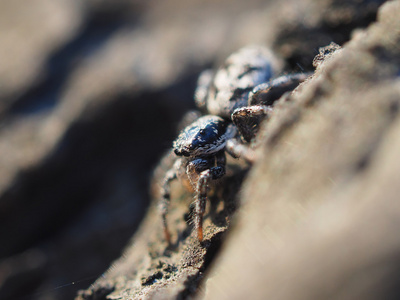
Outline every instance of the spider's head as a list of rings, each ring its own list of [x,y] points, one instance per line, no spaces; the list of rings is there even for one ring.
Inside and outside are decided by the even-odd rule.
[[[208,115],[198,119],[198,120],[186,127],[179,135],[173,144],[173,148],[176,155],[181,156],[193,156],[210,155],[222,150],[225,146],[227,139],[233,137],[234,133],[227,121],[217,116]]]

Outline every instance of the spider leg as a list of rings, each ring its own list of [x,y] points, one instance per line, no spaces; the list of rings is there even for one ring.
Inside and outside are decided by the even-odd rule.
[[[272,107],[275,101],[287,95],[295,89],[298,85],[309,77],[312,73],[297,73],[299,74],[284,75],[265,83],[258,85],[249,93],[248,106],[238,108],[232,113],[231,118],[236,127],[243,142],[250,143],[256,135],[259,129],[261,121],[268,118],[273,110]],[[226,148],[227,152],[234,157],[242,157],[247,161],[251,163],[255,158],[254,151],[250,148],[244,145],[242,145],[236,140],[228,140]]]
[[[170,187],[171,181],[177,179],[178,175],[183,163],[182,159],[177,159],[172,168],[168,170],[165,176],[163,184],[161,188],[161,192],[162,196],[161,200],[159,204],[159,208],[161,213],[163,229],[164,234],[166,241],[170,244],[171,240],[171,236],[168,227],[167,218],[168,210],[170,203]]]
[[[247,163],[251,164],[255,161],[256,157],[255,151],[247,145],[244,144],[240,142],[236,139],[231,139],[227,141],[226,148],[226,152],[235,158],[243,158]]]
[[[272,110],[272,108],[268,106],[262,105],[255,105],[251,106],[242,107],[237,109],[233,112],[231,117],[233,122],[237,128],[240,136],[244,142],[249,143],[255,136],[258,131],[260,122],[267,118]]]
[[[215,159],[205,158],[196,158],[188,163],[186,169],[186,173],[189,180],[192,186],[196,191],[197,189],[197,185],[199,178],[201,172],[211,168],[213,166],[214,160]]]
[[[203,217],[205,210],[207,197],[209,186],[210,181],[220,178],[225,174],[225,169],[226,159],[224,151],[220,151],[216,156],[216,166],[200,171],[199,177],[197,182],[195,204],[195,217],[194,221],[197,232],[198,240],[201,242],[203,239]]]
[[[288,92],[292,92],[299,84],[307,79],[313,73],[296,73],[294,74],[284,75],[276,78],[270,81],[256,86],[249,94],[248,105],[261,105],[272,106],[275,101]]]

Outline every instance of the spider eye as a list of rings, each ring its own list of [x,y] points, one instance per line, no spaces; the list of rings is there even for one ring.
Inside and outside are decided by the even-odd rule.
[[[206,134],[205,133],[205,129],[200,129],[199,133],[202,135]]]

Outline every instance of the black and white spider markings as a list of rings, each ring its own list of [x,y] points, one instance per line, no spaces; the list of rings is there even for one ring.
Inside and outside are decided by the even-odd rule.
[[[187,176],[195,192],[195,211],[194,222],[199,242],[203,241],[203,215],[205,210],[209,181],[224,177],[226,160],[225,151],[235,158],[241,157],[250,163],[255,159],[254,152],[248,145],[256,136],[260,122],[268,117],[272,110],[272,104],[285,93],[293,90],[298,84],[306,79],[310,75],[301,73],[281,76],[274,79],[275,74],[280,70],[280,63],[269,50],[263,47],[252,46],[243,48],[228,57],[222,67],[215,72],[209,70],[205,71],[200,75],[195,95],[195,99],[197,106],[208,114],[201,117],[182,130],[177,138],[173,143],[173,150],[177,156],[172,168],[166,174],[161,190],[162,197],[160,204],[164,232],[166,240],[170,243],[170,234],[167,222],[168,209],[170,202],[170,183],[183,174]]]

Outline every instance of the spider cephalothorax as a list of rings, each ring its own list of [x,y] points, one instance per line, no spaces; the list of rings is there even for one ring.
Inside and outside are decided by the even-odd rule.
[[[243,145],[243,143],[250,143],[255,137],[261,121],[266,118],[271,111],[273,103],[285,93],[294,89],[300,82],[305,80],[309,74],[291,74],[272,79],[282,65],[269,50],[262,47],[253,46],[241,49],[227,58],[224,65],[215,72],[208,70],[201,74],[195,94],[195,99],[197,106],[208,114],[199,118],[181,131],[178,137],[173,143],[173,150],[176,155],[176,160],[172,168],[166,173],[162,189],[162,197],[160,206],[165,237],[170,243],[170,234],[168,229],[167,220],[168,207],[170,202],[170,183],[180,175],[183,169],[195,191],[195,212],[194,221],[199,241],[203,240],[203,216],[205,209],[209,182],[225,175],[225,166],[226,162],[225,151],[234,157],[242,157],[250,163],[254,160],[254,155],[248,146]]]
[[[224,148],[227,140],[232,138],[235,136],[236,132],[235,128],[228,122],[219,116],[211,115],[207,115],[200,118],[196,121],[188,126],[180,133],[178,137],[173,143],[173,148],[176,155],[181,156],[205,156],[212,155]]]

